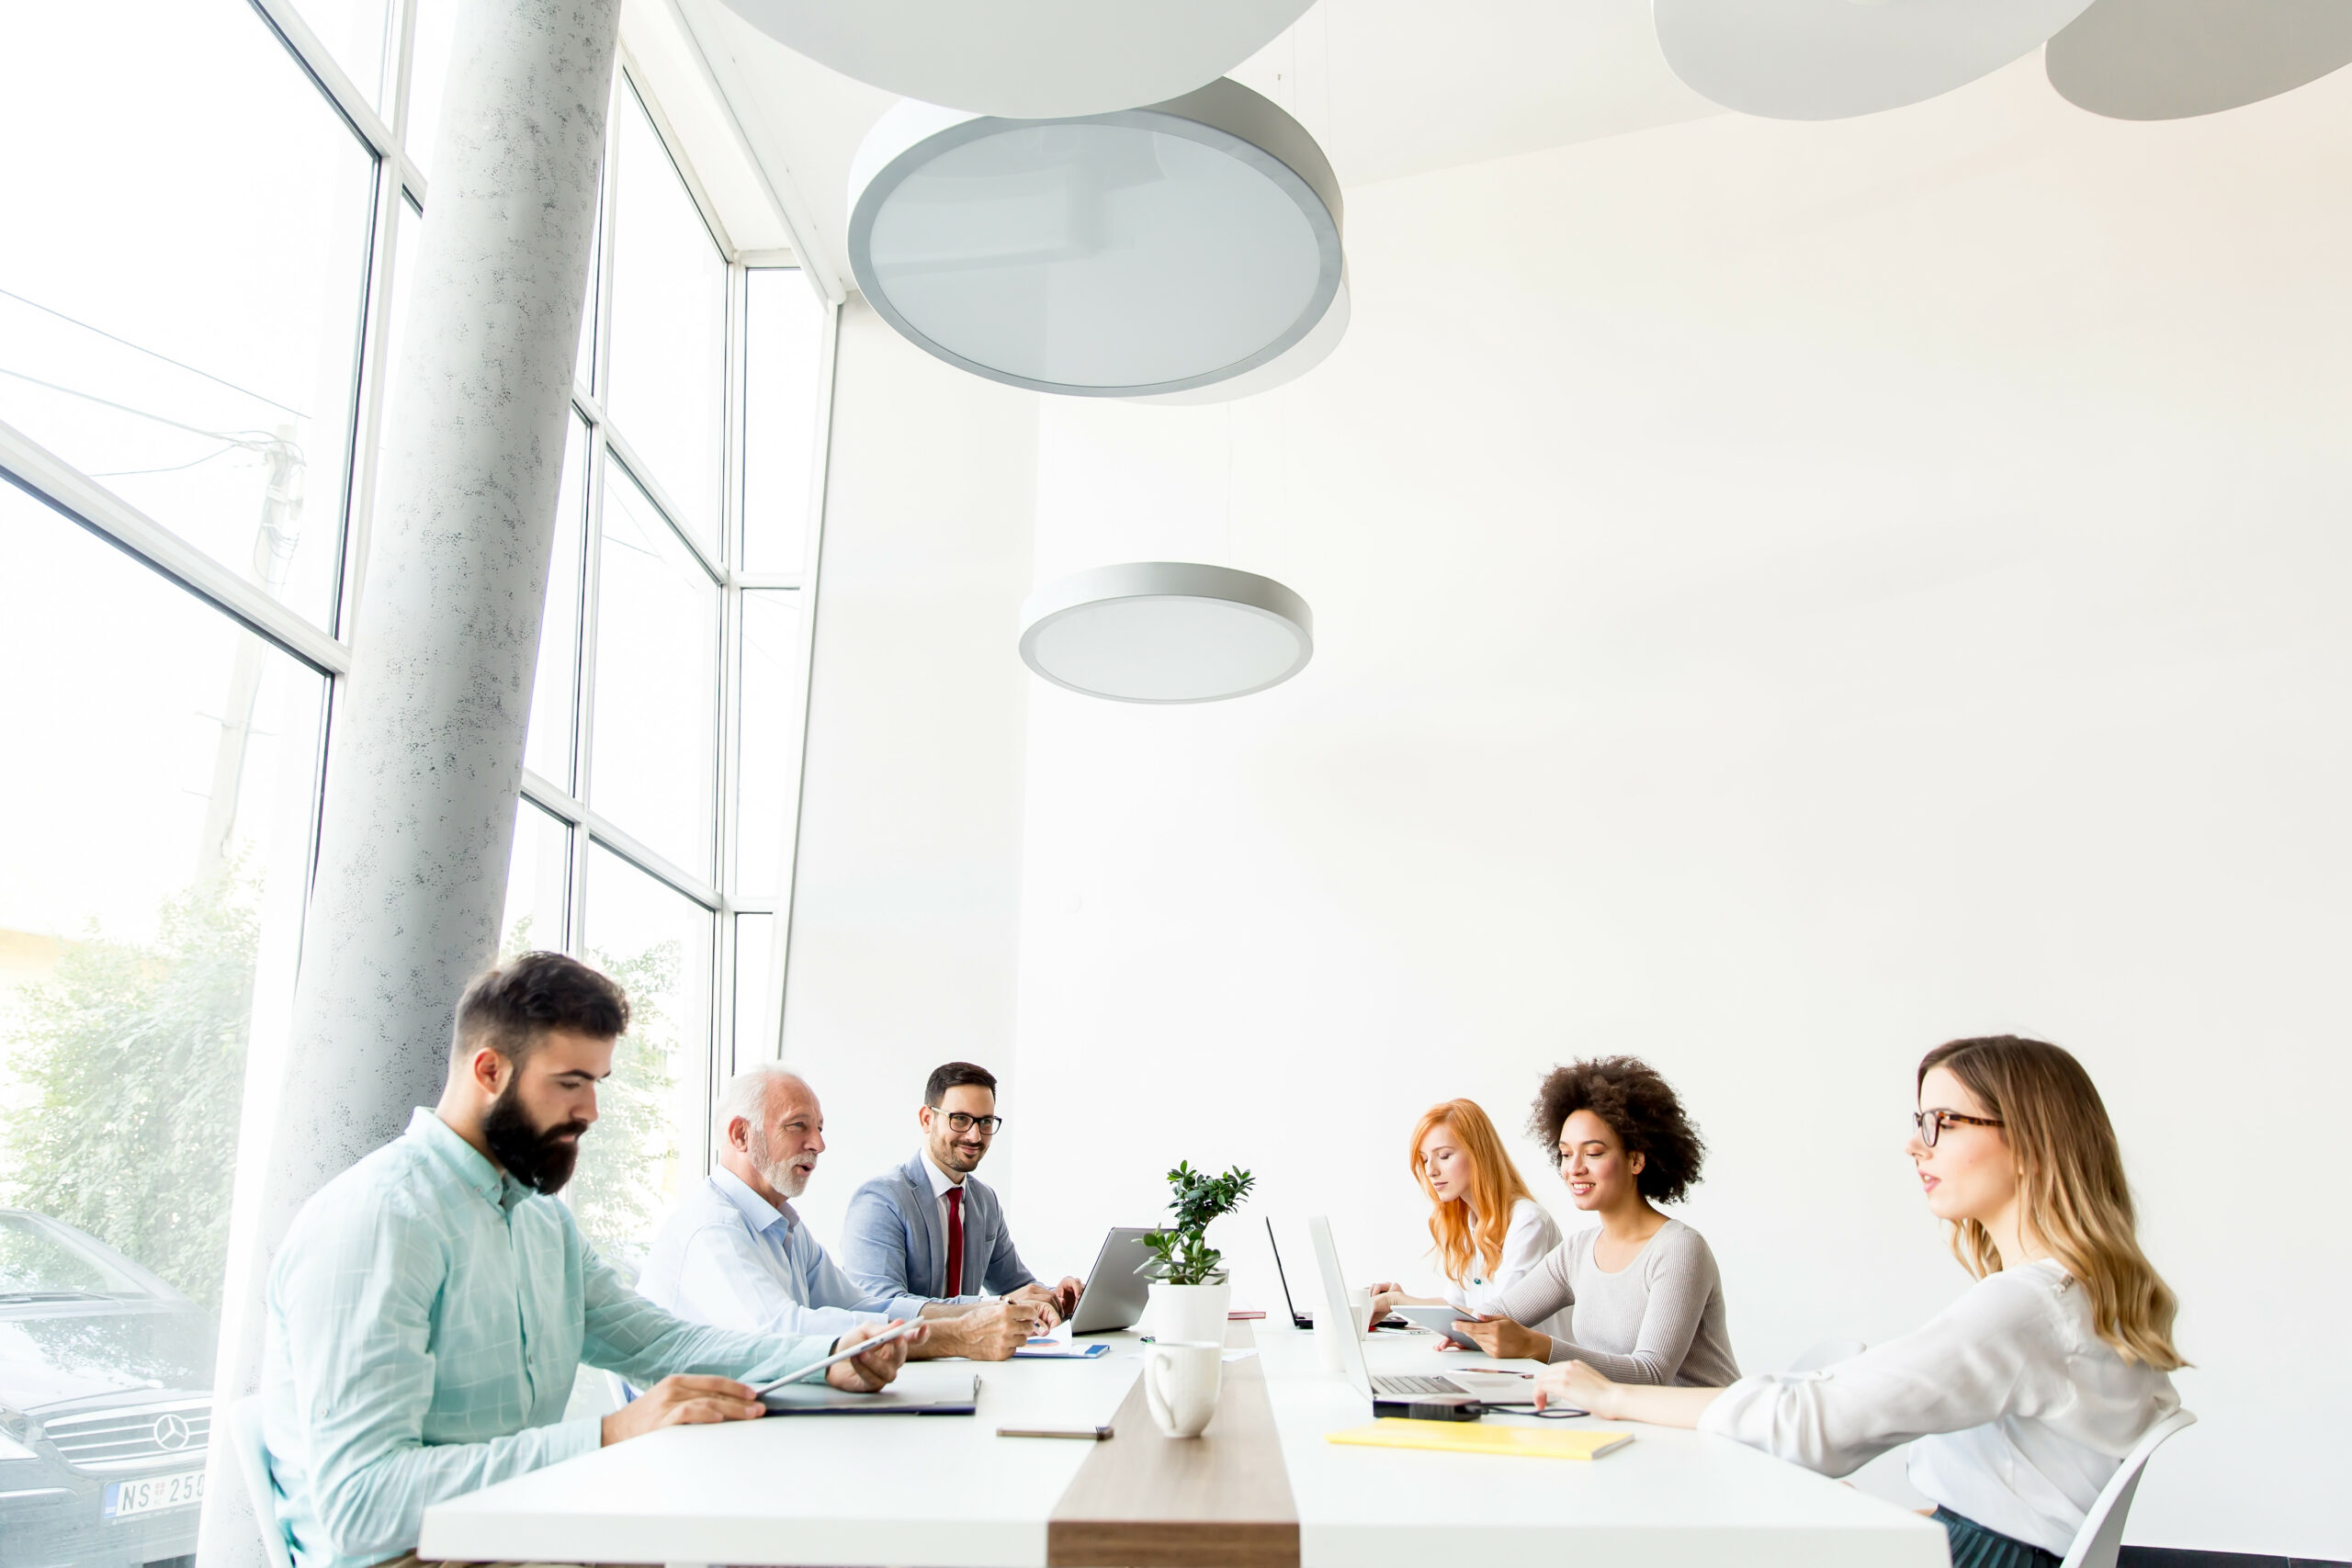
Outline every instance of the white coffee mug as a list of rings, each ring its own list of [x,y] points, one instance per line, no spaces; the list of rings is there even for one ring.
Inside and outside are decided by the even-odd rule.
[[[1319,1308],[1314,1314],[1320,1363],[1326,1371],[1337,1372],[1345,1370],[1340,1344],[1335,1333],[1327,1332],[1327,1325],[1337,1329],[1340,1321],[1335,1316]],[[1348,1307],[1359,1337],[1369,1328],[1372,1309],[1371,1293],[1367,1288],[1355,1288],[1348,1291]]]
[[[1210,1341],[1158,1341],[1145,1348],[1144,1379],[1147,1400],[1157,1425],[1169,1437],[1188,1438],[1200,1436],[1216,1414],[1221,1385],[1223,1346]]]

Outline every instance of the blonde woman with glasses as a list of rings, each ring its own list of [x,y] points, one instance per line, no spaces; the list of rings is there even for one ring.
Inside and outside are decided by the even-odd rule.
[[[1432,1206],[1428,1223],[1435,1256],[1449,1284],[1442,1299],[1408,1294],[1396,1281],[1374,1284],[1372,1321],[1378,1323],[1396,1305],[1446,1305],[1475,1318],[1499,1313],[1502,1294],[1559,1245],[1562,1234],[1549,1213],[1538,1202],[1509,1156],[1490,1119],[1473,1100],[1456,1099],[1432,1107],[1418,1120],[1408,1145],[1408,1168]],[[1547,1321],[1546,1325],[1564,1333],[1566,1324]],[[1435,1348],[1448,1349],[1451,1342],[1440,1337]]]
[[[2170,1339],[2177,1302],[2140,1248],[2115,1132],[2090,1077],[2069,1053],[2041,1041],[2004,1036],[1955,1041],[1928,1053],[1917,1068],[1916,1129],[1908,1146],[1930,1213],[1952,1226],[1953,1252],[1979,1282],[1921,1328],[1815,1373],[1745,1378],[1720,1391],[1617,1384],[1580,1362],[1553,1367],[1538,1383],[1538,1403],[1583,1407],[1602,1417],[1702,1428],[1833,1476],[1914,1438],[1908,1474],[1947,1530],[1953,1568],[2056,1568],[2103,1487],[2147,1429],[2179,1404],[2167,1372],[2186,1364]]]

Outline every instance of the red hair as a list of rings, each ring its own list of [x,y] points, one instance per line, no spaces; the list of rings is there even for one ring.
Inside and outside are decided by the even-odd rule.
[[[1481,1260],[1488,1272],[1499,1266],[1515,1203],[1533,1196],[1508,1155],[1492,1122],[1475,1101],[1460,1098],[1430,1108],[1415,1124],[1408,1147],[1408,1167],[1434,1207],[1428,1224],[1437,1255],[1447,1277],[1460,1283]],[[1430,1187],[1420,1151],[1425,1137],[1440,1125],[1449,1127],[1469,1158],[1472,1169],[1470,1199],[1440,1201]]]

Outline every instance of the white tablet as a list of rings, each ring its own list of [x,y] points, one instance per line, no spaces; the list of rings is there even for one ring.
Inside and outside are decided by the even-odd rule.
[[[1461,1348],[1475,1350],[1481,1348],[1475,1340],[1458,1332],[1453,1325],[1467,1314],[1451,1306],[1396,1305],[1391,1311],[1419,1326],[1444,1335],[1452,1343]]]

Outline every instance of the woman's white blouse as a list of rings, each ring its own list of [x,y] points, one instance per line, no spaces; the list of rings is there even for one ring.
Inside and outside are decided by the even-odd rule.
[[[2094,1332],[2089,1295],[2052,1259],[1990,1275],[1918,1330],[1816,1372],[1743,1378],[1709,1406],[1699,1427],[1829,1475],[1841,1476],[1904,1441],[1916,1439],[1907,1468],[1911,1483],[1925,1496],[1987,1528],[2064,1557],[2102,1488],[2145,1431],[2180,1403],[2166,1374],[2124,1359]]]
[[[1443,1293],[1447,1303],[1458,1311],[1476,1315],[1500,1315],[1500,1296],[1560,1244],[1563,1235],[1550,1213],[1531,1198],[1515,1201],[1498,1265],[1491,1271],[1484,1270],[1483,1258],[1474,1255],[1472,1273],[1468,1279],[1448,1281]],[[1565,1310],[1544,1322],[1522,1325],[1557,1337],[1566,1337],[1569,1310]]]

